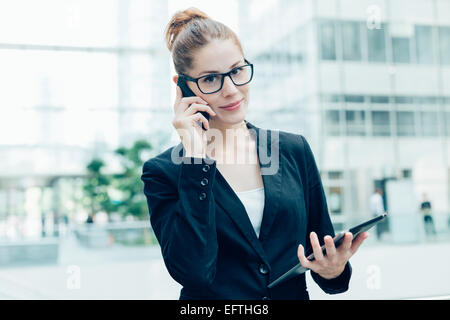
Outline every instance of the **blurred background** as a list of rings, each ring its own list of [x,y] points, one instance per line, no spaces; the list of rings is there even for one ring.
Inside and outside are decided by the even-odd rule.
[[[335,296],[327,296],[307,277],[311,299],[404,299],[413,298],[450,299],[450,0],[231,0],[227,1],[135,0],[0,0],[0,299],[178,299],[180,287],[168,274],[149,223],[147,207],[140,178],[143,162],[179,142],[171,124],[175,89],[171,78],[174,74],[170,53],[165,46],[164,29],[174,12],[194,6],[232,28],[241,40],[247,59],[256,66],[247,120],[259,127],[282,130],[304,135],[312,147],[323,181],[331,217],[337,232],[387,211],[388,220],[371,232],[371,236],[351,261],[354,269],[349,292]]]

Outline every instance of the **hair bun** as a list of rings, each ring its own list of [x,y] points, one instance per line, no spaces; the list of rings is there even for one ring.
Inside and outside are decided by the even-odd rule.
[[[194,20],[201,19],[209,19],[209,16],[195,7],[191,7],[182,11],[177,11],[172,17],[167,27],[165,32],[166,44],[169,50],[172,51],[173,45],[177,36],[182,30],[186,28],[188,24]]]

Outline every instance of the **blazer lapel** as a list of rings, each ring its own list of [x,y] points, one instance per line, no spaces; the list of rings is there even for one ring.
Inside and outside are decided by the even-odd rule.
[[[234,191],[223,176],[221,175],[220,171],[216,171],[216,183],[213,188],[214,196],[216,202],[233,221],[237,227],[262,259],[267,262],[265,254],[260,242],[258,241],[257,237],[244,206]]]
[[[263,216],[260,232],[259,239],[262,243],[266,239],[278,211],[279,202],[281,197],[281,188],[282,172],[280,158],[280,149],[279,132],[277,131],[261,129],[246,121],[247,127],[256,131],[257,135],[257,150],[261,173],[264,185],[265,201]]]
[[[256,134],[258,160],[260,165],[264,188],[265,199],[262,222],[259,237],[259,241],[254,230],[244,206],[234,191],[219,171],[216,172],[216,183],[214,187],[214,197],[218,205],[220,205],[236,225],[262,259],[269,265],[261,242],[263,242],[267,237],[276,215],[281,194],[281,168],[278,168],[279,164],[279,134],[272,135],[272,131],[261,129],[246,121],[247,126],[252,134]],[[267,159],[272,159],[271,163],[268,163]],[[271,165],[277,167],[276,170]]]

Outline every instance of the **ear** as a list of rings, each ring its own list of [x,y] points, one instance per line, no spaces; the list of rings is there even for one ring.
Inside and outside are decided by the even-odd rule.
[[[178,75],[174,75],[176,76],[173,76],[173,80],[176,85],[178,80]]]

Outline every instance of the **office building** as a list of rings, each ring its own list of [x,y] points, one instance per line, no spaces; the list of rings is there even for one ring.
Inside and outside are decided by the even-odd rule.
[[[449,209],[450,93],[450,0],[414,0],[410,1],[392,0],[361,1],[341,0],[277,0],[253,1],[241,0],[239,4],[239,33],[249,60],[255,64],[255,78],[252,90],[249,118],[266,127],[302,133],[309,141],[321,172],[333,221],[341,228],[369,216],[369,199],[375,187],[385,188],[387,181],[398,179],[411,179],[418,205],[424,191],[432,200],[438,225],[445,225]]]

